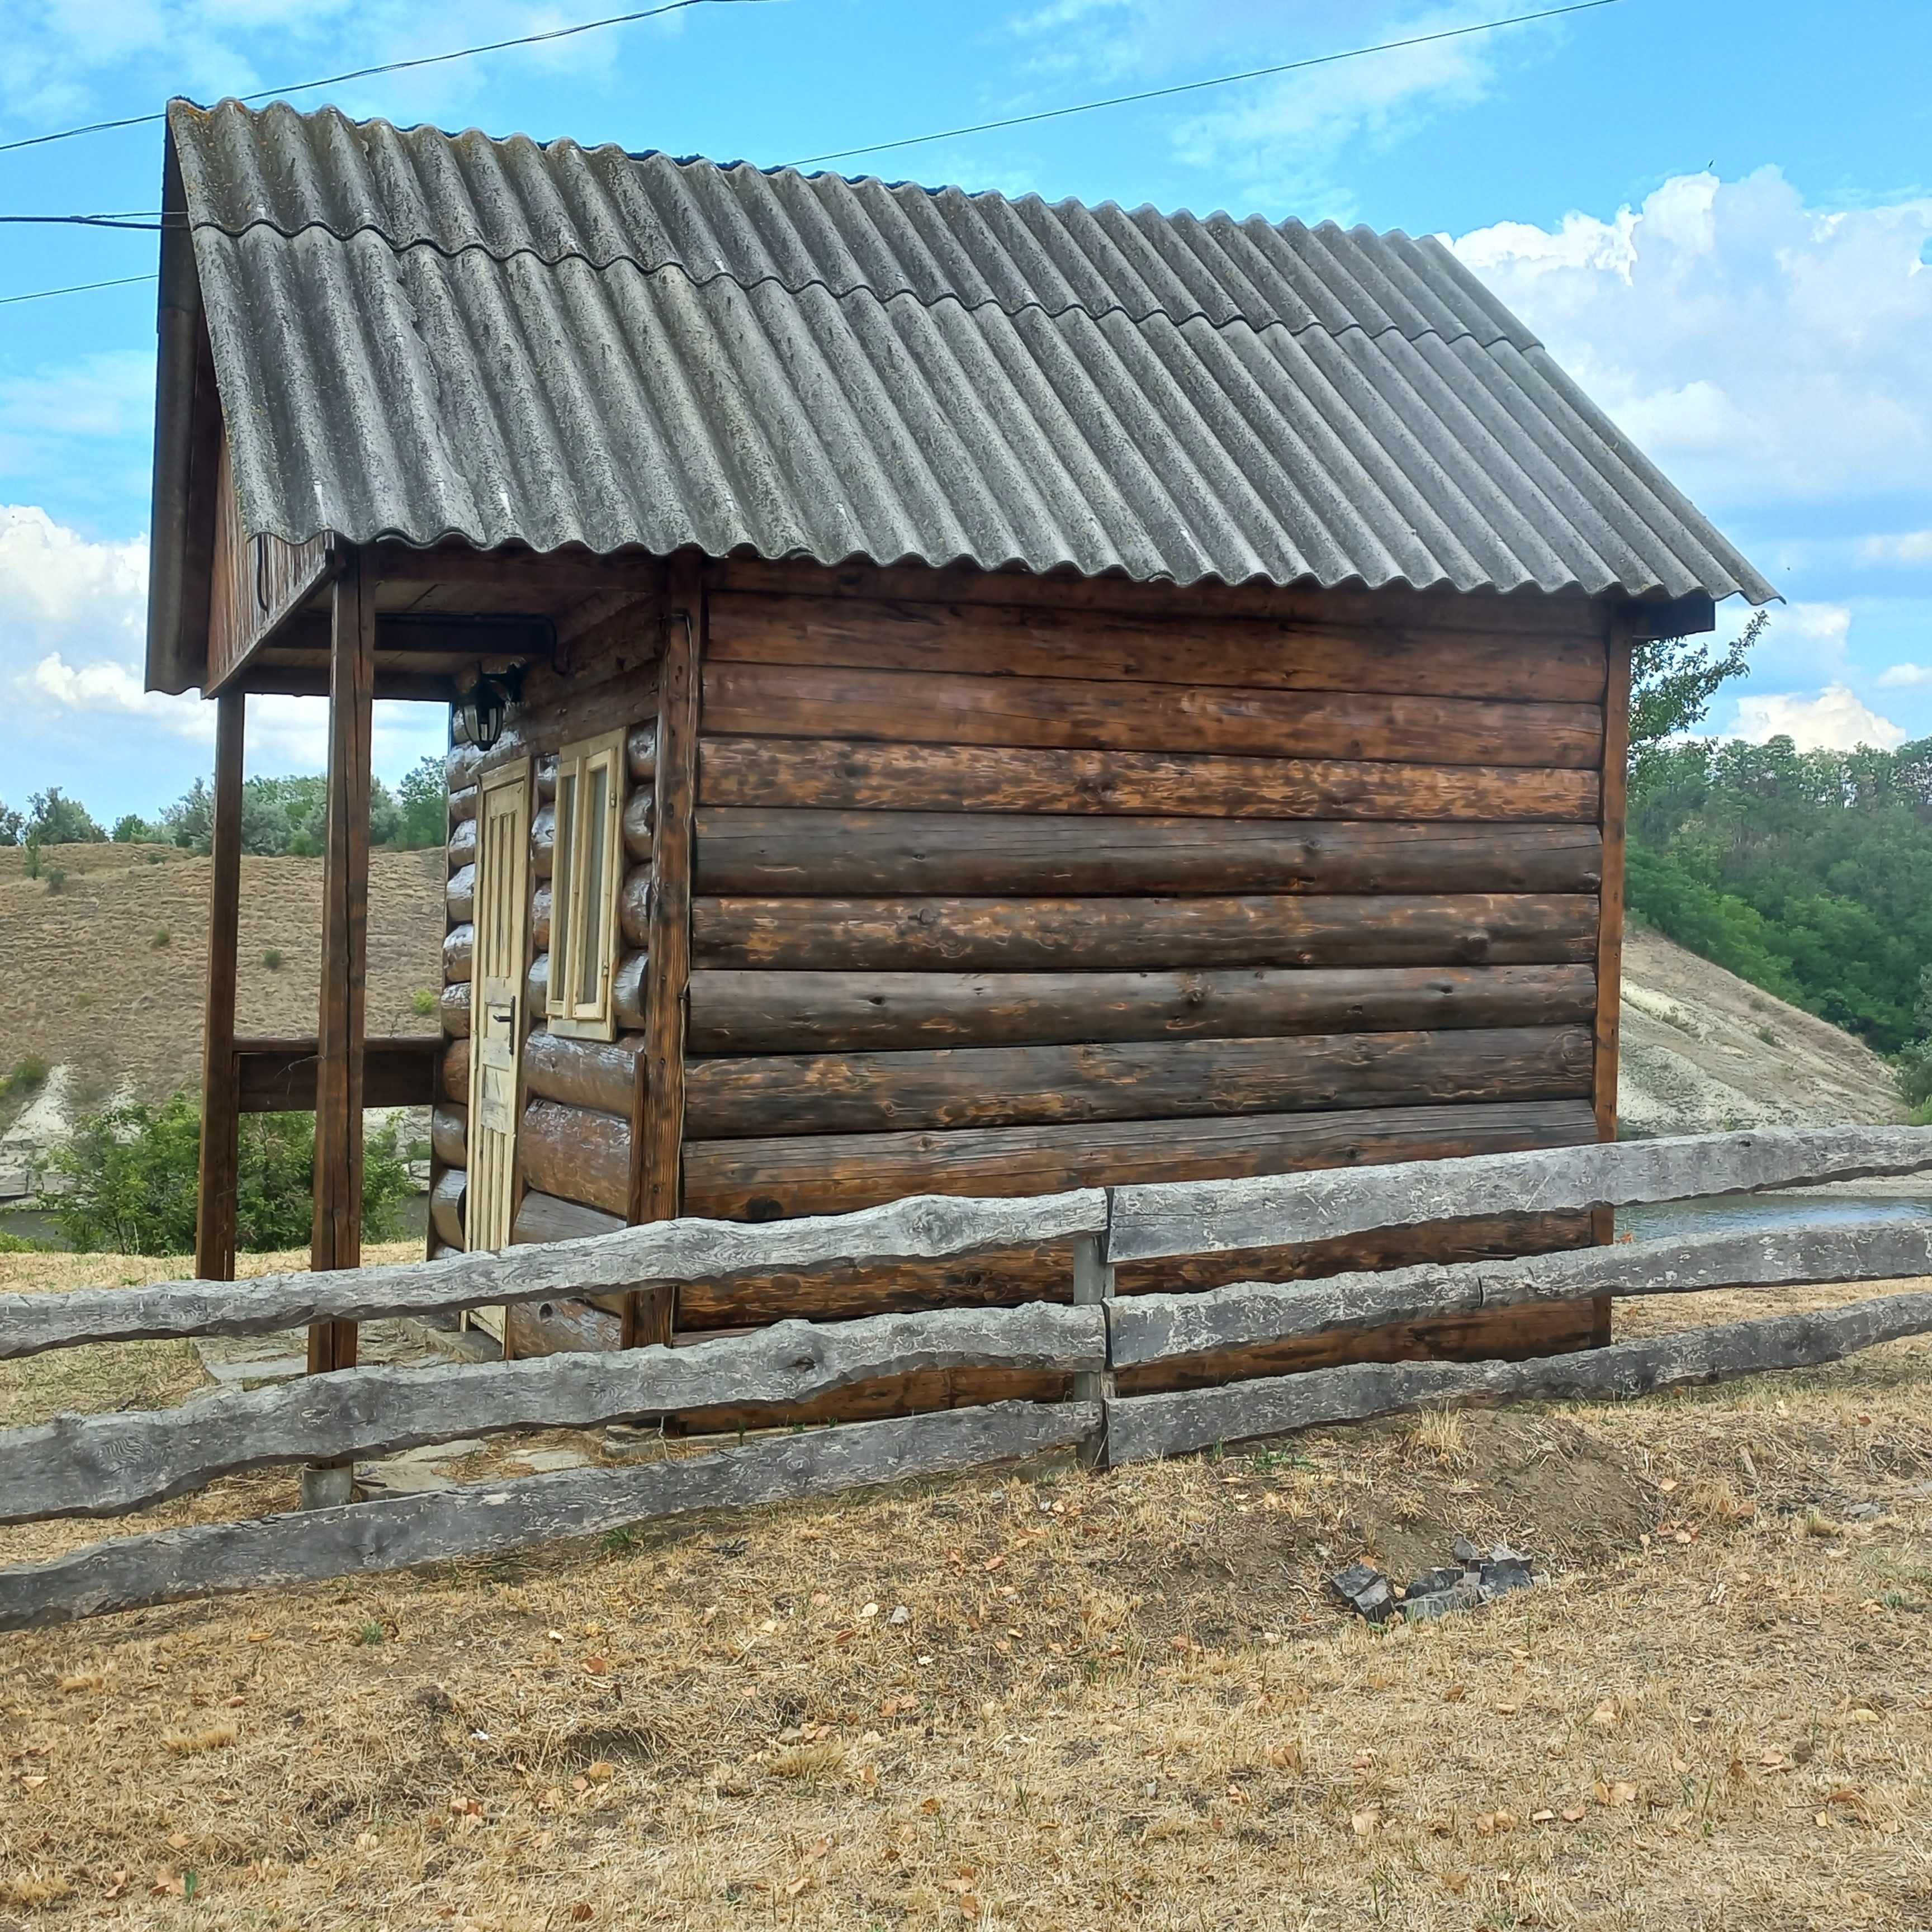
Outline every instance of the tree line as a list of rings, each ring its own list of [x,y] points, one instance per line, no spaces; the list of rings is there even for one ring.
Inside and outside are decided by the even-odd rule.
[[[106,830],[81,802],[55,788],[32,795],[25,812],[0,802],[0,846],[38,847],[86,843],[164,844],[206,854],[212,848],[214,796],[207,780],[198,778],[186,794],[151,820],[129,812]],[[252,856],[318,856],[322,851],[327,781],[320,775],[249,778],[243,786],[242,850]],[[371,782],[370,838],[373,844],[399,850],[428,849],[445,842],[447,796],[443,760],[434,754],[424,757],[392,790],[379,778]]]

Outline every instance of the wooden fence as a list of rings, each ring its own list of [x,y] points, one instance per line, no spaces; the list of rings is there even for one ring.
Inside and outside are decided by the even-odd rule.
[[[794,1320],[683,1346],[419,1368],[360,1367],[256,1390],[224,1390],[170,1410],[75,1417],[0,1433],[0,1523],[126,1514],[250,1468],[291,1462],[336,1463],[488,1432],[772,1408],[917,1370],[995,1367],[1072,1377],[1072,1401],[1009,1401],[769,1437],[640,1466],[583,1468],[262,1518],[113,1538],[49,1563],[0,1570],[0,1628],[22,1628],[195,1596],[512,1550],[676,1514],[1074,1451],[1090,1463],[1118,1464],[1432,1404],[1634,1396],[1662,1388],[1832,1361],[1878,1342],[1932,1331],[1932,1293],[1910,1293],[1526,1360],[1368,1362],[1141,1396],[1117,1396],[1114,1372],[1396,1323],[1600,1297],[1932,1276],[1932,1219],[1836,1220],[1542,1255],[1114,1298],[1115,1263],[1286,1245],[1504,1212],[1609,1208],[1932,1170],[1932,1130],[1858,1127],[1692,1137],[1234,1180],[1088,1190],[1023,1200],[920,1197],[849,1215],[757,1225],[688,1220],[646,1225],[581,1240],[356,1270],[0,1297],[0,1358],[104,1342],[242,1334],[679,1282],[944,1258],[1072,1239],[1071,1303],[928,1311],[820,1324]]]

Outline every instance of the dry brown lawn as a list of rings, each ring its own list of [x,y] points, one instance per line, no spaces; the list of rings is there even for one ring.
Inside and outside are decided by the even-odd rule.
[[[1428,1414],[1228,1455],[1091,1475],[1054,1468],[718,1517],[508,1562],[164,1609],[0,1642],[0,1922],[243,1928],[902,1927],[1924,1928],[1932,1906],[1932,1341],[1912,1341],[1826,1370],[1618,1406]],[[1535,1592],[1438,1625],[1376,1634],[1324,1598],[1324,1574],[1364,1551],[1404,1568],[1440,1558],[1455,1530],[1528,1544],[1550,1572]],[[5,1370],[0,1396],[10,1418],[179,1397],[196,1380],[187,1351],[148,1344]],[[6,1560],[37,1558],[96,1534],[286,1505],[293,1485],[280,1472],[234,1481],[124,1522],[8,1532]],[[10,1257],[0,1287],[135,1276],[165,1264]],[[1619,1308],[1622,1333],[1765,1310],[1738,1296]],[[528,1444],[508,1442],[473,1465],[501,1469]]]
[[[58,893],[24,874],[22,851],[0,849],[0,930],[4,930],[10,997],[0,1010],[0,1072],[28,1054],[74,1070],[83,1097],[94,1100],[122,1088],[152,1101],[199,1082],[201,1013],[206,976],[209,861],[164,848],[107,844],[48,848],[44,861],[64,867],[68,876]],[[244,1035],[302,1036],[314,1033],[319,975],[322,868],[320,859],[247,859],[243,861],[237,1027]],[[368,1025],[371,1034],[434,1034],[438,1022],[412,1010],[416,989],[440,990],[445,855],[440,850],[372,854]],[[262,963],[272,950],[282,956],[278,970]]]

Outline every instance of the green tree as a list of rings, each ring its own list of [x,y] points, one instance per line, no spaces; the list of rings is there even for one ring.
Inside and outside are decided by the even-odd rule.
[[[1630,743],[1633,760],[1704,721],[1719,688],[1748,669],[1749,654],[1760,641],[1769,621],[1769,611],[1760,609],[1752,615],[1738,638],[1723,647],[1702,636],[1669,638],[1640,644],[1633,650]]]
[[[58,1197],[52,1211],[63,1234],[76,1250],[158,1255],[190,1252],[194,1241],[201,1120],[190,1096],[178,1094],[160,1107],[129,1102],[82,1117],[66,1147],[55,1152],[50,1164],[71,1182],[70,1191]],[[240,1129],[237,1244],[245,1251],[278,1250],[304,1246],[310,1231],[314,1124],[312,1114],[246,1115]],[[413,1190],[393,1126],[368,1137],[364,1152],[364,1232],[372,1241],[399,1238],[404,1229],[400,1204]]]
[[[443,759],[434,754],[427,755],[402,778],[397,790],[401,820],[394,842],[404,849],[424,849],[442,845],[448,835],[447,818],[448,793]]]
[[[22,842],[26,823],[23,814],[0,801],[0,847],[17,847]]]
[[[134,813],[130,812],[123,815],[115,822],[111,836],[114,842],[125,844],[154,842],[160,838],[160,829]]]
[[[58,787],[32,795],[25,842],[37,845],[106,842],[107,835],[79,802],[66,797]]]

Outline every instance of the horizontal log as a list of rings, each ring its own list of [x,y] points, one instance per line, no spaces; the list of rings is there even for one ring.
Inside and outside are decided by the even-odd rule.
[[[728,1404],[681,1413],[676,1426],[685,1435],[723,1434],[766,1427],[809,1427],[826,1424],[854,1424],[892,1415],[946,1411],[1016,1400],[1049,1406],[1070,1400],[1076,1378],[1070,1372],[966,1366],[944,1370],[928,1370],[870,1380],[788,1406],[758,1408]]]
[[[1196,898],[695,898],[692,904],[694,965],[802,970],[1152,969],[1191,967],[1442,965],[1582,963],[1594,958],[1598,911],[1594,895],[1462,894],[1441,896],[1252,896]],[[639,941],[634,884],[627,881],[622,908],[626,934]]]
[[[881,1052],[917,1048],[1241,1037],[1468,1027],[1550,1026],[1590,1020],[1595,1010],[1595,976],[1589,964],[1428,968],[1234,970],[1042,974],[851,973],[710,969],[693,973],[689,984],[687,1050],[695,1057],[839,1050]]]
[[[471,987],[469,981],[445,985],[440,993],[439,1004],[440,1027],[444,1035],[451,1039],[467,1038],[471,1028]]]
[[[471,1052],[470,1039],[464,1037],[450,1040],[442,1055],[442,1090],[446,1097],[465,1106],[468,1102]]]
[[[539,807],[532,817],[530,832],[531,873],[533,879],[548,880],[552,874],[556,837],[555,808],[553,804]]]
[[[264,1333],[327,1318],[366,1321],[572,1294],[629,1291],[646,1282],[766,1275],[780,1267],[805,1274],[844,1268],[855,1254],[881,1262],[931,1260],[1070,1238],[1104,1229],[1107,1203],[1099,1191],[1083,1190],[1041,1198],[986,1202],[938,1197],[897,1199],[866,1216],[792,1220],[777,1228],[691,1217],[626,1228],[596,1238],[457,1258],[320,1272],[304,1270],[227,1283],[190,1280],[143,1286],[0,1296],[0,1360],[89,1342]]]
[[[1060,578],[956,565],[938,571],[922,565],[882,566],[851,562],[832,567],[796,560],[776,561],[742,556],[707,566],[706,580],[713,596],[734,592],[862,598],[921,604],[965,604],[1151,616],[1167,622],[1201,617],[1264,617],[1363,627],[1374,644],[1386,635],[1418,627],[1544,640],[1564,637],[1604,638],[1607,614],[1603,602],[1580,596],[1415,590],[1398,584],[1356,592],[1250,584],[1134,582],[1118,577]]]
[[[260,1389],[224,1390],[172,1409],[91,1417],[64,1414],[44,1424],[0,1432],[0,1522],[24,1522],[58,1516],[112,1516],[201,1488],[220,1477],[292,1461],[341,1462],[512,1429],[579,1428],[708,1408],[791,1406],[855,1384],[937,1369],[996,1366],[1065,1373],[1105,1367],[1106,1330],[1102,1310],[1034,1304],[1017,1309],[944,1311],[817,1327],[799,1321],[672,1349],[660,1345],[605,1354],[556,1353],[535,1360],[416,1367],[362,1367]]]
[[[442,943],[442,956],[444,980],[448,983],[469,981],[472,977],[475,934],[473,925],[466,922],[447,931]]]
[[[1391,1322],[1368,1329],[1348,1329],[1244,1346],[1210,1354],[1172,1357],[1114,1371],[1115,1394],[1126,1398],[1184,1388],[1206,1388],[1263,1376],[1294,1376],[1358,1362],[1510,1360],[1592,1348],[1605,1339],[1599,1332],[1597,1303],[1587,1301],[1505,1306],[1422,1321]]]
[[[466,1168],[452,1166],[439,1176],[430,1192],[429,1207],[430,1224],[440,1239],[452,1248],[460,1250],[465,1247],[464,1202],[466,1184]]]
[[[1510,1261],[1420,1266],[1285,1284],[1252,1280],[1201,1293],[1142,1295],[1108,1304],[1112,1361],[1118,1367],[1274,1342],[1534,1304],[1574,1302],[1600,1296],[1631,1296],[1908,1278],[1932,1274],[1932,1223],[1919,1221],[1821,1225],[1613,1244]]]
[[[1556,1145],[1508,1157],[1379,1169],[1363,1175],[1254,1178],[1195,1184],[1184,1190],[1125,1190],[1114,1198],[1108,1244],[1114,1262],[1326,1239],[1376,1228],[1529,1208],[1551,1211],[1632,1205],[1774,1187],[1906,1174],[1932,1169],[1932,1129],[1849,1126],[1812,1130],[1784,1128],[1567,1148]]]
[[[1178,1181],[1230,1174],[1279,1174],[1310,1167],[1340,1167],[1568,1144],[1594,1138],[1594,1115],[1585,1102],[1568,1100],[1256,1115],[1180,1121],[1114,1123],[868,1135],[830,1135],[689,1142],[685,1150],[685,1204],[690,1213],[755,1221],[848,1211],[920,1192],[1016,1196],[1070,1189]]]
[[[478,787],[473,783],[451,789],[448,795],[448,818],[452,824],[475,818],[477,815],[480,794]]]
[[[249,1037],[236,1040],[235,1054],[239,1110],[244,1113],[312,1112],[315,1106],[318,1048],[314,1039],[270,1040]],[[434,1063],[440,1042],[435,1036],[379,1036],[367,1040],[363,1054],[364,1105],[370,1108],[428,1106],[434,1098]]]
[[[1318,893],[1596,892],[1600,880],[1601,839],[1598,827],[1541,824],[1370,824],[1118,816],[1099,818],[1035,814],[757,809],[705,806],[695,814],[696,891],[714,896],[887,898],[917,895],[1012,896]]]
[[[1010,1305],[1029,1300],[1068,1301],[1071,1297],[1074,1253],[1070,1243],[1053,1243],[952,1260],[877,1264],[860,1260],[810,1275],[784,1270],[723,1282],[688,1281],[678,1286],[678,1333],[742,1327],[791,1318],[830,1321],[938,1307]],[[1509,1215],[1379,1234],[1264,1252],[1128,1264],[1115,1270],[1116,1294],[1122,1298],[1216,1287],[1260,1274],[1272,1283],[1427,1262],[1492,1260],[1577,1246],[1592,1240],[1590,1217],[1584,1215]]]
[[[532,948],[538,953],[547,952],[550,946],[554,901],[552,882],[547,879],[535,886],[531,898],[530,935]]]
[[[623,1324],[620,1310],[605,1308],[581,1298],[559,1297],[538,1304],[514,1304],[503,1311],[505,1360],[535,1359],[574,1352],[610,1352],[622,1348]]]
[[[448,920],[453,923],[463,923],[473,920],[476,866],[468,862],[451,873],[446,887],[446,902]]]
[[[708,1454],[616,1468],[578,1469],[397,1498],[112,1538],[40,1565],[0,1570],[0,1629],[34,1628],[191,1598],[410,1568],[431,1562],[501,1555],[563,1538],[592,1535],[653,1520],[996,1465],[1077,1448],[1096,1434],[1101,1420],[1099,1404],[1012,1404],[952,1411],[799,1435],[778,1435]]]
[[[1205,1040],[690,1060],[686,1071],[686,1132],[688,1142],[794,1134],[858,1133],[1086,1121],[1174,1119],[1325,1108],[1573,1098],[1591,1092],[1595,1053],[1591,1029],[1568,1028],[1366,1033],[1253,1040]]]
[[[623,1216],[610,1214],[526,1187],[518,1204],[513,1226],[512,1242],[520,1245],[574,1241],[619,1232],[628,1225]]]
[[[1602,634],[1527,638],[1501,632],[1447,631],[1424,623],[1370,628],[1309,616],[1272,619],[1093,613],[1046,608],[722,592],[707,601],[706,660],[1032,677],[1052,676],[1295,690],[1330,690],[1589,702],[1601,695],[1606,664]]]
[[[1384,760],[1432,764],[1594,767],[1601,759],[1602,718],[1600,704],[1512,702],[1446,697],[1113,683],[1076,679],[1020,678],[706,662],[703,674],[703,708],[707,729],[722,735],[839,737],[948,745],[972,744]]]
[[[620,956],[613,979],[613,1014],[619,1024],[628,1030],[643,1030],[646,1023],[646,954],[640,950]]]
[[[475,862],[477,850],[477,820],[472,818],[457,823],[452,827],[448,843],[448,866],[452,871]]]
[[[626,800],[622,821],[623,841],[626,854],[633,861],[649,863],[653,853],[654,790],[647,784],[632,788]]]
[[[700,743],[700,800],[719,807],[1146,814],[1226,818],[1596,822],[1600,782],[1594,769],[1437,764],[1079,749],[862,742],[849,738],[780,739],[707,735]]]
[[[466,1168],[467,1158],[467,1108],[443,1104],[433,1108],[430,1121],[430,1142],[433,1156],[447,1168]]]
[[[636,1094],[637,1061],[646,1044],[642,1034],[628,1034],[610,1042],[571,1038],[538,1030],[525,1043],[522,1062],[524,1080],[530,1094],[573,1107],[593,1108],[606,1114],[628,1117],[633,1110]]]
[[[556,754],[549,753],[536,758],[532,763],[536,798],[540,802],[553,800],[555,796],[558,765]]]
[[[626,758],[628,773],[632,781],[639,783],[653,783],[656,775],[656,728],[654,721],[632,727],[626,738]]]
[[[533,1188],[619,1214],[628,1210],[632,1133],[628,1120],[611,1114],[535,1099],[524,1110],[517,1141],[523,1178]]]
[[[452,791],[476,786],[481,756],[475,747],[464,742],[452,745],[445,756],[444,769],[446,789]]]
[[[1106,1458],[1111,1465],[1143,1460],[1418,1408],[1523,1400],[1602,1401],[1629,1400],[1660,1389],[1725,1380],[1779,1370],[1820,1366],[1884,1342],[1932,1332],[1932,1293],[1878,1298],[1834,1310],[1781,1316],[1517,1362],[1362,1364],[1117,1402],[1108,1405]]]

